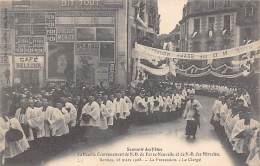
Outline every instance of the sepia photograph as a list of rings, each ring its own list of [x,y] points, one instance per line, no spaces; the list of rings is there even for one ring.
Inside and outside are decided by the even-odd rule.
[[[260,0],[0,0],[0,166],[55,166],[59,165],[94,166],[260,166]]]

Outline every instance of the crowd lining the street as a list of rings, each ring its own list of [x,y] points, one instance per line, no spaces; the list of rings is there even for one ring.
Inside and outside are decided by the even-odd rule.
[[[245,124],[243,129],[237,130],[239,124],[241,127],[241,121],[246,121],[249,110],[251,104],[249,94],[244,90],[239,88],[214,85],[190,83],[179,83],[161,82],[159,87],[152,89],[144,85],[126,90],[121,89],[119,85],[106,88],[102,86],[92,87],[87,87],[83,85],[79,87],[74,87],[68,84],[61,86],[56,85],[47,87],[39,93],[33,94],[30,89],[22,87],[9,89],[2,98],[2,105],[0,122],[1,136],[0,148],[3,164],[6,160],[11,160],[17,156],[21,156],[21,154],[32,149],[39,149],[44,153],[54,153],[61,148],[78,141],[89,142],[96,135],[106,136],[110,131],[114,131],[118,134],[123,134],[127,131],[131,123],[135,124],[154,123],[169,121],[181,115],[186,112],[185,106],[188,101],[191,94],[200,94],[214,96],[222,96],[214,103],[213,110],[213,114],[211,122],[219,133],[224,130],[235,150],[236,146],[244,139],[248,146],[247,151],[242,151],[242,154],[250,154],[247,160],[248,165],[258,159],[256,154],[259,153],[259,129],[259,123],[250,118],[250,123],[255,124],[248,127]],[[22,137],[12,140],[5,135],[11,129],[17,129],[22,132]],[[242,135],[239,133],[245,130]],[[232,124],[227,122],[232,121]]]
[[[260,162],[260,124],[257,120],[253,119],[251,109],[251,105],[250,98],[246,91],[240,94],[242,95],[232,94],[234,95],[227,95],[223,93],[219,95],[218,99],[216,99],[212,107],[212,112],[211,123],[214,127],[216,131],[221,137],[223,139],[228,142],[234,153],[238,155],[241,160],[246,162],[247,165],[252,166],[258,166]]]

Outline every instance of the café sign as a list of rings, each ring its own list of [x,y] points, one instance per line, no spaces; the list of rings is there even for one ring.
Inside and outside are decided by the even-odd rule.
[[[15,65],[15,69],[22,70],[37,70],[43,68],[44,62],[44,57],[42,56],[16,56],[14,57]]]

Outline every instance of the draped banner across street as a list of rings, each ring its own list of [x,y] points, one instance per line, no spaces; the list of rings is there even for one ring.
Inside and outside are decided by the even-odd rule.
[[[154,48],[149,47],[138,44],[136,44],[135,49],[137,56],[141,56],[144,57],[148,56],[154,58],[166,58],[164,57],[180,59],[197,60],[203,60],[216,59],[232,57],[238,56],[238,55],[250,52],[251,51],[256,51],[260,50],[260,41],[257,41],[252,43],[242,46],[225,50],[208,52],[195,52],[197,53],[189,52],[174,52],[160,49]]]
[[[251,67],[254,62],[255,58],[259,58],[260,48],[260,40],[252,43],[242,46],[235,48],[225,50],[209,52],[175,52],[144,46],[145,45],[136,44],[135,49],[135,54],[133,57],[134,61],[134,65],[133,78],[141,80],[146,79],[148,73],[150,74],[159,76],[172,75],[176,76],[176,73],[182,75],[186,77],[198,77],[205,76],[210,74],[216,77],[227,78],[234,78],[249,75],[252,71]],[[197,61],[196,65],[190,61]]]

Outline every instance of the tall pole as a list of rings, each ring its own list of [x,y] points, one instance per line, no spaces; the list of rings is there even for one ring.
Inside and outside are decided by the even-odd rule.
[[[127,26],[126,30],[127,30],[126,38],[127,42],[126,40],[127,49],[127,53],[126,51],[127,57],[127,77],[126,82],[127,80],[126,84],[128,88],[129,80],[129,0],[125,0],[127,1],[126,4],[126,15],[127,19],[126,17],[127,21],[126,26]]]

